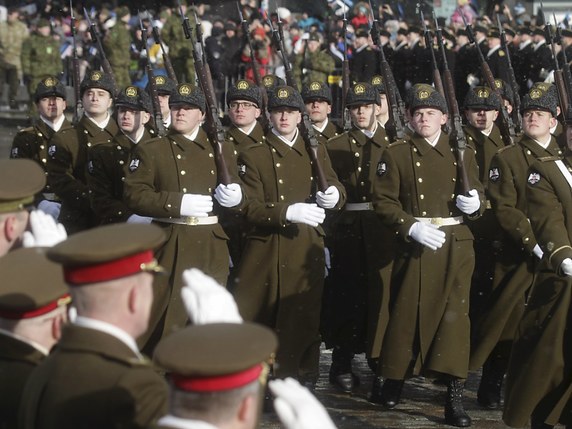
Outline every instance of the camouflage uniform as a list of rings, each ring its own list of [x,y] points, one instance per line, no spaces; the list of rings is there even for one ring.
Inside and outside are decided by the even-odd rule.
[[[304,53],[296,55],[293,66],[295,78],[299,86],[308,84],[313,81],[328,83],[328,76],[334,72],[335,66],[335,61],[325,50],[321,51],[310,52],[306,45]],[[311,35],[309,40],[316,40],[317,35]]]
[[[190,40],[186,40],[181,23],[181,16],[179,11],[175,11],[166,21],[161,31],[161,36],[164,42],[169,48],[169,53],[175,73],[179,81],[195,82],[195,73],[194,62],[192,54],[193,49]],[[195,25],[194,14],[187,13],[190,22],[194,32]]]
[[[112,27],[108,31],[102,42],[106,56],[112,68],[117,87],[123,88],[131,84],[131,80],[129,74],[130,57],[129,53],[131,41],[131,36],[125,24],[120,20],[118,14],[118,22]]]
[[[40,34],[36,33],[25,40],[22,46],[22,50],[21,61],[23,74],[27,79],[27,86],[29,94],[32,94],[40,81],[48,75],[59,76],[63,70],[62,62],[60,56],[60,44],[51,36],[46,37]]]
[[[24,41],[29,35],[26,25],[19,21],[11,23],[9,22],[0,23],[0,70],[3,76],[7,75],[6,80],[10,86],[9,95],[9,100],[12,107],[14,107],[15,101],[17,94],[19,82],[19,78],[22,70],[21,61],[21,57],[22,45]],[[3,83],[0,87],[0,94],[2,94],[3,88]]]

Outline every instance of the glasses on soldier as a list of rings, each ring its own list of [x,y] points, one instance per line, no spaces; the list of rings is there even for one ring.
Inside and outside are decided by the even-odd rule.
[[[256,107],[256,105],[252,103],[246,102],[231,102],[229,106],[230,106],[230,108],[234,110],[239,110],[237,109],[242,108],[244,110],[249,110]]]

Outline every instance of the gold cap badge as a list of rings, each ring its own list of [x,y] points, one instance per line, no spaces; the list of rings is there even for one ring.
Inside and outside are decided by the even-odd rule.
[[[190,86],[186,84],[184,84],[179,87],[179,94],[185,96],[190,95],[191,91],[192,91]]]
[[[241,90],[245,90],[249,89],[250,86],[248,82],[244,80],[239,80],[236,85],[237,89]]]

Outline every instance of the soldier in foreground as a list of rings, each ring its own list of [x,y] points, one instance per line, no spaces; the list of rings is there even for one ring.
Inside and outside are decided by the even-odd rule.
[[[97,228],[79,233],[49,250],[48,258],[62,265],[64,277],[70,288],[77,317],[64,329],[57,347],[31,374],[23,395],[20,411],[20,427],[34,429],[52,428],[56,429],[118,427],[144,428],[166,412],[167,388],[165,381],[153,369],[140,353],[135,340],[147,330],[153,296],[152,286],[153,274],[162,271],[153,256],[153,250],[165,241],[164,233],[157,226],[118,224]]]
[[[47,177],[48,150],[51,145],[51,139],[58,131],[71,130],[72,125],[65,117],[64,112],[66,108],[66,91],[64,85],[54,76],[50,76],[41,80],[35,89],[34,100],[40,118],[33,126],[23,129],[14,137],[10,154],[10,158],[26,158],[37,162],[44,170]],[[47,183],[43,191],[43,196],[37,207],[57,219],[60,213],[61,205],[58,198]]]
[[[390,284],[392,292],[389,320],[379,360],[380,374],[385,380],[380,395],[380,402],[390,409],[399,403],[404,379],[413,375],[424,374],[445,378],[447,388],[445,411],[445,422],[453,426],[466,427],[472,424],[462,404],[464,383],[468,373],[470,326],[468,312],[470,281],[474,265],[473,236],[465,222],[479,217],[484,207],[483,189],[478,179],[478,169],[473,152],[466,150],[464,156],[470,188],[468,195],[460,194],[457,160],[448,135],[440,130],[447,120],[447,106],[443,97],[430,85],[419,84],[412,87],[409,108],[414,135],[408,142],[397,142],[383,152],[379,167],[380,175],[374,183],[374,207],[382,222],[396,233],[395,257]]]

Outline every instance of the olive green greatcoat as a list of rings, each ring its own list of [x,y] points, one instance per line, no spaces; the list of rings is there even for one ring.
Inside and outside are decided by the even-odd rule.
[[[47,174],[48,150],[52,138],[56,132],[40,119],[38,119],[35,125],[21,130],[17,133],[13,140],[10,154],[10,158],[25,158],[30,159],[38,163]],[[66,118],[59,131],[69,130],[73,129],[71,124]],[[43,192],[49,194],[54,193],[51,189],[49,180]],[[53,196],[50,194],[48,199],[53,200]]]
[[[384,225],[373,210],[345,211],[345,207],[339,212],[329,214],[327,243],[331,253],[331,269],[324,293],[323,328],[324,339],[328,347],[341,346],[357,353],[366,352],[368,357],[378,358],[388,318],[388,296],[394,234]],[[354,128],[328,141],[327,148],[334,170],[347,193],[347,203],[372,203],[373,184],[378,174],[382,153],[390,143],[383,127],[379,126],[372,138],[368,138],[360,129]]]
[[[389,320],[380,355],[380,375],[386,378],[403,379],[409,375],[440,373],[466,379],[468,370],[470,326],[468,314],[471,276],[474,266],[473,236],[466,223],[439,228],[446,234],[446,241],[440,249],[434,251],[418,243],[408,236],[410,228],[416,221],[415,217],[448,217],[464,215],[456,208],[456,198],[458,194],[456,158],[447,134],[442,132],[434,148],[416,133],[408,142],[395,143],[382,153],[381,175],[374,184],[374,206],[382,221],[397,234],[394,263],[392,271]],[[482,186],[478,179],[478,171],[473,150],[467,149],[464,156],[470,187],[477,190],[481,198],[480,211],[470,216],[463,216],[465,222],[480,215],[485,204]]]
[[[181,203],[184,193],[194,194],[213,195],[217,184],[217,167],[215,163],[213,147],[201,128],[194,142],[174,131],[170,131],[165,137],[153,139],[138,145],[134,148],[124,186],[124,196],[128,206],[138,215],[158,218],[180,218]],[[186,325],[188,318],[181,299],[182,273],[186,268],[197,267],[223,285],[226,283],[229,271],[228,237],[219,223],[210,225],[184,225],[160,222],[156,222],[165,232],[168,239],[156,253],[159,263],[166,268],[168,276],[155,276],[153,308],[148,333],[140,339],[142,345],[151,336],[153,337],[143,351],[148,351],[154,347],[155,340],[161,336]],[[236,166],[236,159],[230,145],[223,145],[226,162],[229,167]],[[240,182],[235,168],[228,168],[234,184]],[[216,215],[222,209],[215,204],[215,212],[209,215]]]
[[[87,173],[88,153],[89,148],[99,144],[111,142],[119,130],[114,118],[110,118],[106,128],[102,129],[84,115],[75,127],[61,130],[53,136],[48,149],[48,160],[47,164],[48,176],[48,182],[52,189],[62,201],[62,205],[59,220],[70,234],[92,227],[96,225],[95,217],[90,205],[89,194],[86,177]]]
[[[90,195],[91,207],[97,219],[97,223],[102,225],[111,223],[124,222],[134,213],[127,205],[123,196],[124,181],[127,171],[131,150],[136,145],[124,134],[120,131],[111,142],[93,146],[89,151],[89,165],[87,179]],[[146,129],[138,145],[153,138]]]
[[[286,220],[286,210],[291,204],[315,201],[316,188],[309,153],[300,134],[291,148],[272,132],[266,135],[266,144],[251,146],[239,156],[239,169],[248,201],[244,210],[247,222],[253,227],[247,237],[233,292],[241,314],[245,320],[258,322],[275,329],[280,342],[273,374],[280,378],[290,376],[306,381],[317,381],[320,339],[319,330],[321,302],[324,278],[324,232],[322,226],[314,227],[299,223],[291,223]],[[320,144],[318,153],[328,184],[338,187],[340,198],[336,208],[341,207],[345,201],[345,192],[332,168],[325,148]]]
[[[159,376],[148,362],[139,357],[125,344],[113,336],[93,329],[70,325],[64,328],[61,339],[50,355],[32,373],[25,388],[20,409],[20,425],[21,429],[134,428],[144,428],[167,412],[167,385],[163,378]]]
[[[571,187],[553,160],[557,157],[547,157],[542,161],[534,163],[529,170],[526,188],[530,221],[535,235],[545,254],[536,279],[530,292],[526,308],[516,334],[508,370],[503,420],[512,427],[524,427],[533,412],[537,418],[549,425],[563,424],[568,426],[572,424],[572,362],[569,357],[572,346],[571,316],[572,288],[572,279],[561,272],[560,265],[565,258],[572,258],[572,196]],[[564,163],[570,172],[572,157],[569,151],[565,156]]]
[[[44,77],[51,76],[60,76],[63,70],[63,66],[60,54],[60,43],[52,36],[44,36],[40,34],[33,34],[23,42],[22,46],[21,61],[23,74],[31,79],[27,84],[29,94],[33,94],[38,84]]]
[[[42,362],[46,356],[41,352],[29,344],[1,333],[0,334],[0,378],[2,381],[0,384],[0,429],[12,429],[17,428],[18,414],[22,393],[26,382],[34,368]]]
[[[493,210],[502,229],[499,241],[501,245],[496,254],[496,262],[491,294],[475,321],[470,363],[470,369],[477,369],[481,367],[498,342],[512,340],[524,310],[526,294],[533,282],[537,258],[531,253],[537,243],[527,217],[528,207],[525,193],[526,189],[527,169],[537,158],[559,154],[560,150],[554,138],[546,150],[530,138],[524,137],[514,145],[502,149],[491,161],[488,188]]]
[[[325,128],[321,132],[314,128],[315,135],[318,141],[323,144],[327,143],[329,139],[333,138],[341,134],[342,130],[333,122],[328,118],[328,123]]]
[[[260,144],[265,141],[264,131],[261,125],[257,122],[250,134],[246,134],[239,129],[235,126],[231,126],[226,133],[226,138],[228,142],[233,143],[235,151],[236,150],[238,154],[245,150],[252,145],[256,145]]]
[[[114,76],[118,89],[131,85],[131,80],[129,74],[129,67],[131,60],[129,52],[132,38],[126,26],[122,21],[119,20],[114,26],[110,28],[103,39],[102,44],[107,58],[112,68]]]

